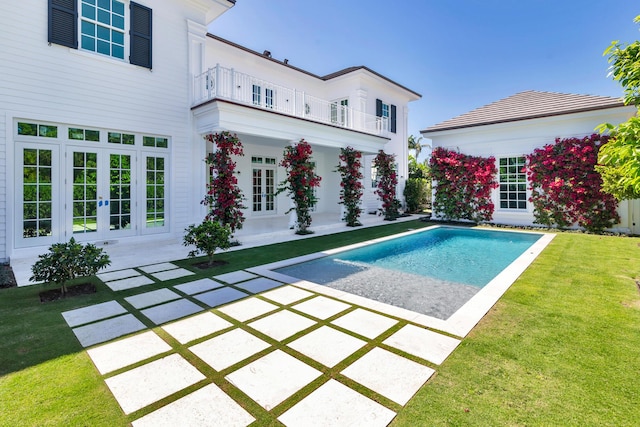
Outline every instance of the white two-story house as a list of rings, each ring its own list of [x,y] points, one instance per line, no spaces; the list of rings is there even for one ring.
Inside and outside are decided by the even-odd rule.
[[[335,171],[340,147],[351,146],[365,153],[367,197],[364,204],[376,205],[369,163],[379,149],[396,155],[400,177],[407,177],[407,104],[421,96],[364,66],[346,69],[327,76],[318,76],[273,57],[267,52],[259,53],[207,33],[207,26],[223,13],[233,13],[234,0],[27,0],[0,4],[0,261],[7,262],[15,255],[43,253],[50,244],[75,238],[80,241],[138,243],[166,237],[181,237],[187,225],[201,222],[206,212],[201,203],[208,179],[204,159],[212,147],[202,138],[207,134],[227,130],[239,135],[246,155],[238,160],[240,185],[246,199],[246,218],[281,216],[291,207],[286,195],[272,196],[285,171],[278,166],[285,146],[304,138],[313,147],[318,174],[323,177],[316,212],[339,215],[339,176]]]

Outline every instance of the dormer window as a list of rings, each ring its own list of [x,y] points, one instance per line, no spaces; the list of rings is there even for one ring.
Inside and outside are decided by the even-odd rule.
[[[152,69],[152,9],[129,0],[49,0],[48,42],[92,52],[122,60],[126,60],[128,55],[129,63]]]

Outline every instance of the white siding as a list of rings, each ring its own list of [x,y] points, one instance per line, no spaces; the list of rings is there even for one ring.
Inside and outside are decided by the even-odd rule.
[[[153,71],[92,53],[47,43],[47,2],[42,0],[25,0],[20,2],[0,1],[0,27],[2,31],[0,46],[0,153],[0,234],[0,260],[7,257],[7,223],[7,185],[12,185],[13,173],[7,175],[6,158],[13,155],[11,144],[12,131],[5,132],[4,126],[16,118],[76,125],[82,127],[94,127],[167,136],[171,138],[170,227],[172,233],[181,233],[185,225],[198,216],[199,199],[204,192],[204,183],[192,180],[194,158],[201,159],[202,154],[192,141],[190,102],[191,75],[189,68],[187,26],[187,19],[206,26],[206,7],[213,7],[210,2],[167,0],[160,1],[144,0],[139,2],[153,9]],[[216,15],[225,10],[216,4]]]

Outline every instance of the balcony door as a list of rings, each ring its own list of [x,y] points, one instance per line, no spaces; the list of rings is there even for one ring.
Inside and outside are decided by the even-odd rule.
[[[276,185],[276,159],[272,157],[268,157],[252,156],[252,215],[267,215],[275,213],[276,209],[275,197]]]

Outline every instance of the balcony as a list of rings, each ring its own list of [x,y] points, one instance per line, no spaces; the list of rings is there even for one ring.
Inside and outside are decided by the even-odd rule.
[[[301,90],[282,86],[218,65],[194,77],[193,106],[200,105],[208,101],[216,99],[224,100],[265,110],[329,125],[379,136],[386,136],[388,132],[388,119],[365,113],[339,103],[326,100],[310,95]]]

